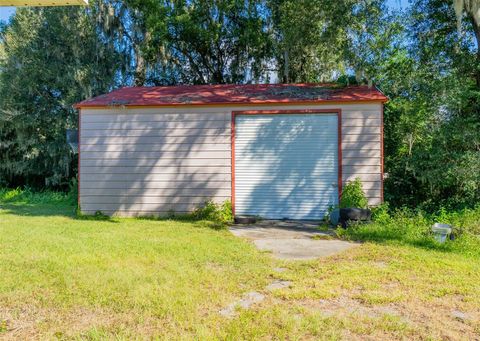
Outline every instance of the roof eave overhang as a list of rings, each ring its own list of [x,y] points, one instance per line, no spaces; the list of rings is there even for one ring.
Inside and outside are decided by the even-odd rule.
[[[160,104],[148,104],[144,105],[138,104],[124,104],[120,105],[116,104],[108,105],[90,105],[87,103],[79,103],[72,106],[76,109],[101,109],[124,108],[159,108],[166,107],[164,108],[179,107],[199,107],[240,106],[258,106],[281,105],[330,105],[347,104],[358,103],[362,104],[377,103],[384,103],[388,102],[388,98],[383,99],[359,100],[358,99],[344,100],[313,101],[290,101],[286,102],[278,101],[253,103],[251,102],[229,102],[207,103],[182,103]]]
[[[30,0],[0,0],[0,7],[6,6],[23,7],[39,7],[60,6],[84,6],[88,5],[88,0]]]

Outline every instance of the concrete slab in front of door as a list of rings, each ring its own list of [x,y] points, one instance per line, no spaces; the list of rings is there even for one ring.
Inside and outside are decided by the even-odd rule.
[[[354,243],[331,238],[331,233],[318,230],[318,223],[314,222],[296,221],[286,221],[264,220],[257,223],[249,225],[235,225],[229,229],[235,236],[246,238],[252,241],[258,249],[265,251],[270,251],[275,258],[290,260],[309,260],[333,255],[359,245],[358,243]]]

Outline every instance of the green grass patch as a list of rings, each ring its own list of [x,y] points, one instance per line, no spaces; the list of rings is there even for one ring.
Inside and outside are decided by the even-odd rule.
[[[76,217],[75,208],[66,194],[48,192],[42,193],[15,190],[9,191],[2,190],[0,199],[0,306],[8,308],[11,315],[6,320],[18,318],[17,325],[37,315],[47,319],[42,326],[36,325],[35,330],[45,328],[46,335],[51,337],[57,332],[72,336],[69,326],[78,314],[79,320],[92,318],[92,323],[102,325],[111,335],[122,324],[151,324],[158,336],[173,336],[180,330],[187,335],[200,334],[204,324],[219,318],[218,311],[245,291],[258,290],[267,285],[271,260],[257,251],[247,242],[232,235],[225,229],[210,229],[212,222],[205,220],[139,219],[106,218],[102,216]],[[127,337],[136,335],[134,329],[126,326],[126,330],[118,330],[119,334]],[[58,316],[58,320],[47,321],[52,314]],[[101,329],[87,333],[102,335]]]
[[[44,191],[40,192],[34,191],[28,188],[23,189],[19,188],[13,189],[8,189],[4,188],[0,190],[0,202],[4,203],[10,203],[18,205],[32,205],[39,204],[52,205],[59,204],[63,206],[70,206],[76,201],[76,197],[69,193],[48,191]]]
[[[342,237],[364,241],[357,247],[329,258],[300,262],[277,261],[256,250],[252,244],[231,234],[211,219],[220,213],[196,216],[168,218],[125,218],[98,216],[77,216],[75,203],[71,196],[61,193],[0,190],[0,339],[86,339],[93,340],[116,339],[209,339],[232,340],[279,339],[476,339],[480,337],[480,262],[475,238],[477,210],[442,215],[444,220],[461,228],[460,238],[443,246],[434,243],[427,229],[434,217],[402,212],[393,214],[377,211],[374,223],[342,231]],[[260,291],[266,299],[248,310],[241,310],[230,320],[217,312],[251,291]],[[292,281],[290,287],[270,292],[264,287],[277,279]],[[469,319],[461,322],[451,312],[461,310]],[[286,268],[282,273],[273,270],[279,267]]]

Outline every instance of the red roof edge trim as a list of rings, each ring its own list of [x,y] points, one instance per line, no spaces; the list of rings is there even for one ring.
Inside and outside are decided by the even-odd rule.
[[[359,86],[342,86],[330,84],[273,84],[219,85],[173,86],[157,87],[125,87],[97,97],[83,101],[74,105],[75,108],[92,107],[119,107],[142,106],[174,106],[207,105],[251,105],[274,104],[310,104],[330,102],[385,102],[389,100],[377,87]]]

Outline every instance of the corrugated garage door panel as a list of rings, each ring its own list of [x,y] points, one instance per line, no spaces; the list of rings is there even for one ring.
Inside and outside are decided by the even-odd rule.
[[[338,203],[338,119],[336,114],[282,114],[280,115],[237,115],[235,121],[235,202],[236,214],[251,214],[273,219],[289,218],[294,219],[319,219],[323,218],[329,206]]]

